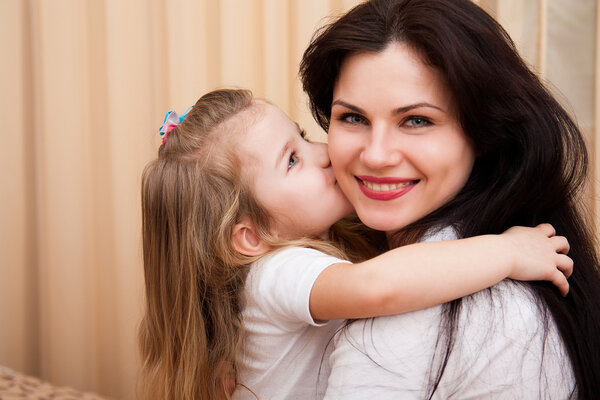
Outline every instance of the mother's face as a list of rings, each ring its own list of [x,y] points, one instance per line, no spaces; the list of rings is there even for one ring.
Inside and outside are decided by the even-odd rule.
[[[465,135],[454,115],[451,104],[451,96],[435,70],[423,64],[417,54],[404,44],[392,43],[379,53],[363,53],[350,56],[343,63],[334,89],[329,134],[329,153],[339,185],[355,208],[361,220],[369,227],[392,233],[421,218],[443,205],[458,193],[469,177],[475,157],[473,147]]]

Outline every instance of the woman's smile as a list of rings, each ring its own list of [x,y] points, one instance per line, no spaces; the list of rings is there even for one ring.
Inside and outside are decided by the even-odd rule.
[[[356,176],[356,179],[362,192],[368,197],[372,199],[385,201],[397,198],[409,192],[420,181],[417,179],[407,179],[388,177]]]
[[[329,155],[340,186],[354,207],[360,219],[371,228],[391,233],[403,228],[437,209],[454,197],[464,186],[470,174],[475,157],[471,142],[464,133],[453,111],[451,96],[438,71],[423,63],[418,54],[404,44],[392,43],[380,53],[357,53],[344,60],[334,89],[329,130]]]

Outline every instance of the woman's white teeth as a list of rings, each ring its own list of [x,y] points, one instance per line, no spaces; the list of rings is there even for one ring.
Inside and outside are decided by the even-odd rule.
[[[397,190],[405,187],[410,185],[414,183],[414,181],[410,181],[402,183],[385,184],[373,183],[375,182],[362,181],[362,182],[365,186],[371,190],[378,192],[383,192]]]

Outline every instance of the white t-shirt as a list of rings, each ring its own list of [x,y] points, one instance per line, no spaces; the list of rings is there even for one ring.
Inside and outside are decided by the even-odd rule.
[[[317,276],[327,267],[335,263],[348,262],[327,255],[313,249],[290,247],[261,258],[251,266],[245,285],[245,295],[246,305],[242,315],[246,335],[240,360],[239,382],[254,392],[260,400],[279,399],[319,399],[323,397],[329,372],[327,360],[333,346],[331,342],[336,330],[342,325],[342,320],[332,321],[322,324],[316,323],[311,316],[309,308],[309,296]],[[239,384],[232,399],[255,399],[254,395]]]
[[[454,347],[439,385],[433,399],[568,399],[575,385],[572,367],[551,316],[549,315],[549,334],[545,337],[542,323],[544,311],[539,309],[531,290],[519,283],[505,280],[489,289],[465,298],[459,315]],[[330,400],[347,399],[423,399],[429,394],[429,382],[434,379],[446,346],[442,339],[438,344],[438,334],[442,321],[443,306],[436,306],[424,310],[398,315],[356,321],[336,335],[335,349],[330,358],[331,372],[325,398]],[[426,239],[431,241],[455,239],[453,229],[446,229]]]

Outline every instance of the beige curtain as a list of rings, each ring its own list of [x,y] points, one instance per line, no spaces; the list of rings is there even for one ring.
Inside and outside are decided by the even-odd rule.
[[[297,80],[298,61],[313,31],[331,15],[338,15],[359,1],[349,0],[1,0],[0,5],[0,36],[5,54],[0,69],[0,88],[2,93],[0,163],[0,364],[52,382],[117,398],[133,399],[138,364],[135,331],[142,311],[142,290],[139,195],[140,174],[145,163],[155,155],[159,142],[157,130],[167,109],[182,111],[205,91],[222,86],[249,87],[259,96],[273,100],[317,138],[325,138],[311,118]],[[494,14],[512,35],[527,60],[551,85],[586,133],[593,154],[600,154],[600,98],[599,8],[594,0],[479,0],[480,4]],[[600,162],[595,157],[593,183],[586,201],[598,213]]]

